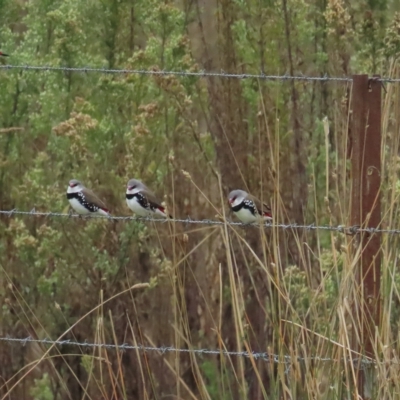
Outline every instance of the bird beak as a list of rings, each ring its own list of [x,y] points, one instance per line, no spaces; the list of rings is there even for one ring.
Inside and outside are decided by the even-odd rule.
[[[7,57],[10,55],[0,52],[1,57],[2,56],[6,56]]]
[[[233,203],[233,199],[231,197],[228,201],[229,204],[232,204]]]
[[[131,186],[127,186],[128,191],[129,190],[132,190],[133,187]]]

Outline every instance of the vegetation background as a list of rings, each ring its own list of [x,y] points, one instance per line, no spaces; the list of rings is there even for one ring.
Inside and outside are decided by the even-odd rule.
[[[342,361],[347,357],[352,321],[350,299],[357,290],[353,279],[356,260],[351,253],[351,238],[340,233],[230,227],[30,217],[0,217],[0,336],[46,338],[65,337],[82,342],[139,344],[193,349],[250,350],[302,358],[291,364],[251,358],[170,353],[58,347],[46,354],[46,346],[0,343],[1,399],[332,399],[351,398],[355,393],[353,365]],[[114,215],[130,215],[123,196],[128,178],[140,178],[165,200],[175,217],[205,219],[225,218],[227,191],[236,188],[247,189],[272,205],[276,222],[346,225],[349,221],[348,102],[352,84],[341,82],[269,81],[262,80],[33,71],[0,69],[0,210],[67,211],[66,189],[69,179],[78,178],[105,200]],[[362,73],[399,77],[400,31],[400,3],[393,0],[195,0],[191,1],[129,0],[0,0],[0,48],[11,56],[9,64],[198,71],[211,71],[341,77]],[[400,308],[397,235],[383,237],[382,322],[376,334],[376,357],[388,361],[371,369],[367,391],[373,398],[398,399],[400,388],[398,361]],[[383,226],[398,227],[400,85],[388,83],[383,100]],[[312,354],[335,361],[312,360]]]

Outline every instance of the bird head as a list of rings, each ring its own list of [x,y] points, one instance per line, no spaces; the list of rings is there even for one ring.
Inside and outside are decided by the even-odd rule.
[[[244,199],[247,195],[247,194],[245,191],[241,190],[234,190],[230,192],[228,196],[228,202],[231,206],[236,200],[240,199]]]
[[[127,191],[131,192],[132,191],[139,191],[145,188],[145,186],[140,181],[135,179],[132,179],[128,181],[127,186]]]
[[[81,182],[75,179],[73,179],[69,181],[69,185],[71,188],[75,187],[82,184],[81,183]]]
[[[74,192],[79,192],[81,190],[83,186],[81,182],[75,179],[73,179],[69,181],[68,190],[69,193]]]

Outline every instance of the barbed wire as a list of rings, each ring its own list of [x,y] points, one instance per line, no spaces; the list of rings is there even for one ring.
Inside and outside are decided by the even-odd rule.
[[[384,77],[382,78],[378,78],[377,81],[385,83],[400,83],[400,78],[394,78]]]
[[[296,361],[336,362],[343,361],[351,362],[355,364],[360,364],[365,367],[365,366],[377,364],[377,361],[366,357],[357,357],[350,359],[343,359],[345,358],[336,359],[328,357],[312,356],[306,357],[283,355],[272,354],[265,352],[234,351],[210,349],[193,349],[177,348],[173,346],[159,346],[161,347],[151,346],[122,344],[96,343],[86,341],[82,342],[67,339],[65,340],[35,339],[31,337],[21,338],[7,337],[0,337],[0,342],[6,342],[17,343],[24,345],[31,343],[36,343],[45,345],[66,346],[77,346],[85,348],[98,348],[120,350],[125,351],[132,350],[136,350],[144,352],[159,352],[162,354],[173,352],[178,353],[189,353],[199,355],[217,355],[252,358],[263,360],[267,362],[272,362],[278,364],[291,364]]]
[[[123,216],[83,215],[69,213],[49,212],[40,212],[33,209],[30,211],[22,211],[15,209],[10,210],[0,210],[0,215],[5,215],[9,217],[13,217],[17,215],[28,216],[36,216],[43,217],[93,219],[103,219],[111,221],[137,221],[161,223],[165,223],[169,222],[176,223],[221,226],[225,225],[238,226],[247,228],[254,227],[260,227],[259,223],[246,224],[242,222],[236,222],[228,220],[222,221],[206,219],[200,220],[195,220],[188,217],[186,219],[174,218],[157,218],[129,216]],[[371,234],[385,233],[386,234],[400,234],[400,229],[386,229],[374,227],[368,227],[337,225],[338,226],[328,225],[303,224],[291,223],[287,224],[267,222],[260,224],[267,228],[288,229],[296,230],[298,229],[312,231],[318,230],[331,231],[335,231],[349,235],[354,235],[363,232]]]
[[[206,77],[232,78],[237,79],[249,79],[272,80],[291,81],[289,80],[304,81],[316,81],[325,82],[329,81],[344,82],[352,82],[352,78],[348,77],[330,77],[326,75],[322,76],[308,76],[300,75],[296,76],[284,75],[267,75],[263,73],[257,74],[241,73],[228,73],[224,71],[216,72],[202,71],[182,71],[147,69],[115,69],[84,67],[67,67],[45,66],[21,65],[0,65],[0,70],[9,70],[16,69],[20,70],[37,71],[69,72],[88,73],[119,74],[132,74],[158,76],[174,75],[175,76]]]
[[[89,73],[118,74],[133,74],[144,75],[161,76],[172,75],[177,76],[208,77],[230,78],[239,79],[253,79],[285,81],[297,80],[298,81],[314,81],[325,82],[329,81],[338,82],[351,82],[354,80],[350,77],[331,77],[327,75],[319,76],[313,76],[299,75],[295,76],[287,75],[269,75],[262,73],[257,74],[243,73],[229,73],[224,71],[214,72],[201,70],[197,71],[160,70],[154,69],[117,69],[86,67],[69,67],[22,65],[8,65],[0,65],[0,70],[11,70],[16,69],[20,70],[48,72],[66,72]],[[395,78],[384,77],[380,78],[370,78],[383,83],[400,83],[400,78]]]

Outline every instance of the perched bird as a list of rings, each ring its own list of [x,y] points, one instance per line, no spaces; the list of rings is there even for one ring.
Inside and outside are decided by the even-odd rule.
[[[266,220],[272,220],[272,216],[271,209],[268,205],[262,203],[257,199],[253,196],[242,190],[234,190],[229,193],[228,199],[231,209],[238,218],[244,223],[252,223],[257,221],[261,219],[265,221]]]
[[[69,185],[67,191],[67,197],[73,209],[79,214],[95,214],[109,216],[109,212],[104,203],[90,190],[83,186],[81,182],[75,179],[69,180]]]
[[[126,201],[129,208],[138,215],[143,217],[154,216],[160,216],[165,218],[169,217],[168,216],[165,211],[165,207],[161,206],[159,202],[153,192],[148,188],[141,181],[134,179],[130,179],[127,184],[126,197]]]
[[[0,56],[3,56],[7,57],[9,55],[7,54],[6,54],[0,51]]]

